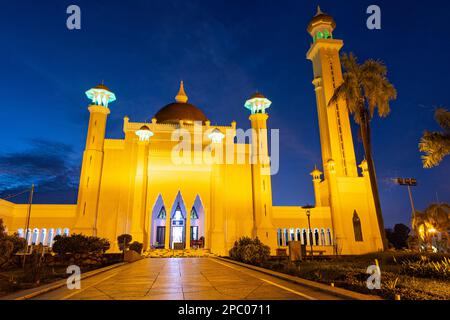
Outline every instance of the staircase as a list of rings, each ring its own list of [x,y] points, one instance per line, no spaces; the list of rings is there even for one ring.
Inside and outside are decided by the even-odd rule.
[[[151,249],[143,253],[143,256],[147,258],[178,258],[201,257],[213,257],[217,255],[211,253],[209,249],[185,249],[181,250],[165,249]]]

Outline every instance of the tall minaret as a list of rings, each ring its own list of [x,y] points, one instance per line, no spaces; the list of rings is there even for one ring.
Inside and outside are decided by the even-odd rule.
[[[333,95],[335,90],[343,81],[339,52],[343,45],[343,40],[333,39],[333,32],[336,26],[334,19],[330,16],[322,12],[318,6],[317,14],[312,18],[307,30],[313,38],[313,42],[307,54],[307,58],[312,61],[313,65],[314,77],[313,83],[315,87],[323,162],[323,167],[326,168],[329,160],[333,160],[335,164],[336,177],[354,177],[358,176],[357,167],[350,123],[346,102],[342,100],[335,104],[328,106],[329,101]],[[329,172],[325,172],[326,178]]]
[[[73,232],[96,236],[97,232],[97,226],[98,206],[104,153],[104,143],[107,117],[110,112],[108,104],[116,100],[115,94],[102,84],[91,89],[86,92],[87,97],[92,101],[88,108],[90,115],[88,130],[85,149],[83,156],[82,168],[81,172],[77,205],[77,214],[75,226]]]
[[[251,158],[252,168],[254,229],[253,227],[253,236],[258,238],[265,244],[271,247],[272,250],[275,250],[277,246],[277,240],[276,232],[272,224],[272,196],[271,181],[270,160],[268,152],[268,140],[267,123],[268,115],[265,110],[271,106],[271,101],[269,100],[260,93],[256,93],[245,103],[245,107],[251,111],[250,119],[252,130]]]

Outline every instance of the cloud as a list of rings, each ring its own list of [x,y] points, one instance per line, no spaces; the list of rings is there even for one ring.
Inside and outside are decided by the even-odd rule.
[[[4,154],[0,154],[0,198],[26,190],[34,183],[36,187],[37,202],[45,198],[48,202],[53,202],[57,200],[73,202],[73,196],[77,189],[80,170],[79,161],[75,160],[72,147],[66,144],[44,140],[31,140],[29,148],[22,151]],[[24,202],[25,196],[10,199],[15,202]],[[67,197],[61,195],[67,192]],[[56,197],[51,197],[53,193]]]

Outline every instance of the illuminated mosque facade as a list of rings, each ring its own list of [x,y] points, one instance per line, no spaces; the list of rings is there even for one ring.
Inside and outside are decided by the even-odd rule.
[[[271,102],[260,93],[253,95],[245,104],[250,113],[251,142],[236,140],[236,123],[220,126],[212,125],[201,109],[189,103],[182,82],[176,100],[157,112],[150,123],[133,122],[126,116],[123,122],[124,139],[108,139],[105,135],[110,106],[116,97],[106,86],[100,85],[88,91],[87,95],[92,101],[88,108],[90,115],[85,149],[83,156],[77,203],[73,205],[37,204],[32,206],[28,232],[24,232],[29,206],[0,200],[0,215],[10,232],[18,232],[23,236],[28,233],[28,243],[41,243],[50,247],[56,234],[79,233],[107,238],[111,244],[111,251],[118,251],[117,237],[122,234],[131,234],[134,240],[144,243],[144,250],[203,248],[212,254],[227,255],[236,240],[243,236],[256,237],[271,247],[273,255],[276,248],[285,248],[292,239],[312,246],[315,251],[326,254],[361,254],[383,250],[383,245],[373,199],[366,162],[357,163],[347,107],[344,100],[328,106],[335,89],[343,80],[339,53],[344,41],[332,38],[336,25],[332,17],[319,11],[307,27],[313,41],[307,55],[313,66],[313,82],[316,98],[322,157],[321,171],[315,168],[311,173],[315,197],[315,208],[308,209],[297,206],[273,206],[268,143],[268,112]],[[234,162],[195,161],[205,158],[205,152],[255,160],[242,163]],[[180,140],[173,141],[174,130],[182,133],[183,141],[193,151],[177,150]],[[174,161],[174,151],[178,158],[191,161]]]

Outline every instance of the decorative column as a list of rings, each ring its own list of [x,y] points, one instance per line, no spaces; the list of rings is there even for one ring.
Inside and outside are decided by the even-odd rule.
[[[137,148],[136,173],[134,182],[133,205],[131,221],[131,234],[134,240],[143,243],[144,233],[144,220],[146,209],[146,203],[148,167],[148,147],[150,138],[153,134],[148,127],[144,125],[140,129],[135,132],[138,137]]]
[[[166,249],[170,249],[170,241],[171,223],[171,217],[172,207],[168,208],[166,206],[166,211],[165,236],[165,243],[164,248]]]
[[[224,227],[224,200],[223,198],[225,166],[223,162],[223,155],[224,149],[223,140],[225,136],[221,131],[216,128],[207,136],[211,139],[212,143],[211,147],[213,152],[221,152],[219,160],[215,157],[212,165],[211,178],[211,219],[212,217],[211,226],[212,230],[211,235],[211,252],[220,255],[226,255]]]

